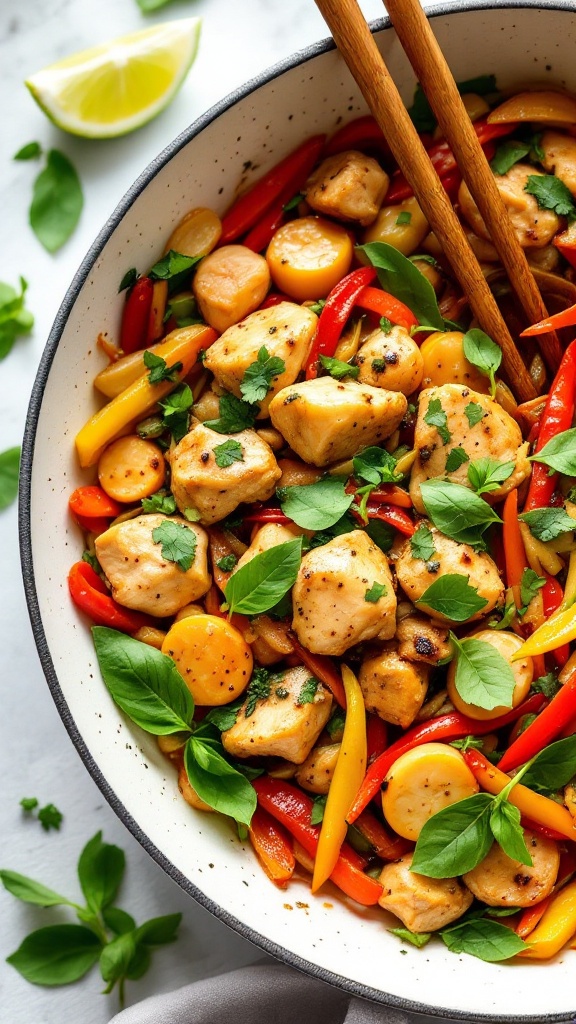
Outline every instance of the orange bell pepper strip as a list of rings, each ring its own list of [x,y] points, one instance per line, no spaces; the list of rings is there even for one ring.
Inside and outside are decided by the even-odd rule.
[[[560,890],[557,894],[552,897],[544,913],[540,922],[531,934],[529,946],[518,955],[524,959],[547,960],[560,951],[563,947],[576,933],[576,881],[573,881]]]
[[[518,520],[518,492],[516,488],[507,495],[504,505],[503,514],[503,542],[507,584],[512,590],[517,610],[521,607],[520,585],[524,569],[528,567],[528,562]]]
[[[372,846],[377,855],[384,860],[391,861],[398,859],[414,847],[413,843],[397,835],[391,835],[378,818],[369,811],[365,809],[355,821],[355,826]]]
[[[69,507],[73,514],[91,518],[103,517],[108,518],[114,518],[122,513],[122,505],[112,498],[100,487],[96,485],[86,485],[76,489],[69,498]]]
[[[289,835],[283,827],[261,807],[257,806],[250,823],[249,830],[249,837],[253,847],[264,869],[270,878],[279,886],[284,888],[292,877],[295,866],[295,860],[292,843]]]
[[[520,812],[533,820],[536,824],[553,829],[565,838],[576,841],[576,822],[566,809],[547,797],[533,791],[519,783],[511,791],[508,798],[509,802],[519,808]],[[499,794],[511,780],[509,776],[493,765],[476,750],[469,749],[462,754],[482,790],[495,795]]]
[[[522,331],[520,337],[533,337],[557,329],[576,325],[576,304],[568,308],[546,318]]]
[[[525,939],[532,933],[542,918],[551,901],[550,895],[536,905],[527,908],[523,911],[515,928],[515,932],[520,938]]]
[[[346,714],[343,734],[337,761],[327,798],[319,839],[312,884],[312,892],[316,892],[331,875],[335,867],[347,830],[346,816],[364,776],[367,758],[366,715],[363,694],[357,679],[348,666],[342,664],[342,677],[346,698]]]

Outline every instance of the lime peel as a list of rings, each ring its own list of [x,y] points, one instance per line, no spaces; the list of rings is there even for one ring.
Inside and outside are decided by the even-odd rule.
[[[200,34],[201,18],[191,18],[166,22],[119,38],[67,57],[29,77],[25,83],[37,103],[52,122],[65,131],[86,138],[110,138],[126,134],[145,124],[166,108],[182,85],[196,56]]]

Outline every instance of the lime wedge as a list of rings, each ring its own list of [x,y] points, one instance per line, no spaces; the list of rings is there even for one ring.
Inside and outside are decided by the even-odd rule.
[[[169,104],[182,84],[196,56],[201,22],[198,17],[163,23],[75,54],[49,66],[28,78],[25,83],[36,101],[52,122],[65,131],[87,138],[108,138],[128,133],[147,123]]]

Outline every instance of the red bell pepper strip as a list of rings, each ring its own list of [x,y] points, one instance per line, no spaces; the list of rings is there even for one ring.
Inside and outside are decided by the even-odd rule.
[[[262,309],[267,309],[286,301],[290,302],[294,301],[283,293],[277,292],[270,292],[264,300],[259,308]]]
[[[565,351],[557,373],[551,386],[541,418],[541,425],[535,449],[535,455],[555,436],[571,427],[574,414],[576,390],[576,341],[573,341]],[[524,512],[548,506],[556,486],[557,474],[549,475],[548,467],[541,463],[533,463],[528,493],[524,507]]]
[[[408,493],[400,487],[393,484],[386,484],[377,488],[371,492],[370,497],[371,502],[381,502],[407,509],[412,508],[413,504],[411,499]]]
[[[522,827],[541,835],[548,839],[555,841],[565,841],[566,837],[563,833],[537,822],[522,814],[521,819],[521,823]]]
[[[480,736],[495,731],[512,723],[523,714],[535,712],[541,708],[546,699],[542,694],[535,694],[521,704],[495,719],[482,721],[473,719],[458,712],[453,712],[427,721],[410,729],[387,749],[368,769],[364,781],[352,806],[347,819],[350,824],[354,822],[379,790],[389,770],[400,755],[411,749],[424,743],[463,738],[468,735]]]
[[[573,223],[567,227],[567,229],[553,239],[553,244],[561,254],[572,266],[576,268],[576,225]]]
[[[315,857],[318,845],[318,827],[310,825],[310,817],[313,805],[312,799],[287,781],[261,776],[252,782],[257,794],[259,804],[288,830],[310,856]],[[350,897],[362,905],[371,906],[376,904],[382,893],[382,887],[376,880],[365,874],[359,869],[357,856],[347,843],[344,843],[330,879]]]
[[[555,314],[529,327],[520,333],[520,337],[533,337],[553,330],[576,325],[576,304]]]
[[[367,733],[367,764],[369,764],[383,753],[387,746],[388,732],[387,724],[376,714],[368,712],[366,729]]]
[[[357,301],[358,295],[363,291],[364,287],[376,278],[376,270],[372,267],[362,267],[344,276],[330,292],[320,315],[316,332],[306,366],[306,379],[317,378],[320,355],[333,356],[343,329]]]
[[[69,590],[74,603],[97,625],[110,627],[129,634],[135,634],[141,627],[152,625],[153,621],[150,617],[123,607],[116,603],[110,595],[104,582],[88,563],[80,561],[72,566],[68,578]]]
[[[366,509],[367,515],[369,520],[377,519],[386,523],[396,529],[405,536],[412,536],[416,530],[416,526],[412,520],[405,511],[392,505],[380,504],[375,503],[369,500]]]
[[[355,826],[373,847],[378,856],[384,860],[391,861],[396,860],[413,848],[413,843],[397,835],[391,835],[378,819],[369,811],[365,809],[355,822]]]
[[[109,519],[102,517],[85,517],[72,512],[72,517],[79,527],[86,533],[91,533],[98,536],[107,531],[109,527]]]
[[[319,156],[325,141],[325,135],[317,135],[308,139],[270,170],[235,201],[222,220],[222,233],[218,245],[225,245],[233,242],[253,227],[289,185],[293,187],[292,195],[299,189],[293,184],[300,180],[304,169],[312,168]],[[304,179],[309,175],[307,170]]]
[[[501,771],[507,772],[523,764],[538,753],[551,742],[556,739],[566,724],[576,713],[576,672],[569,678],[534,722],[522,733],[515,740],[506,751],[498,765]]]
[[[270,523],[291,524],[293,521],[283,513],[280,508],[264,507],[250,512],[242,518],[244,523]]]
[[[452,202],[456,201],[462,178],[461,174],[457,171],[448,174],[442,178],[442,184],[445,190]]]
[[[145,347],[147,339],[148,327],[153,298],[154,284],[150,278],[144,276],[139,278],[128,295],[123,310],[120,334],[120,348],[124,354],[129,354]]]
[[[544,614],[546,618],[550,617],[560,606],[563,600],[563,589],[554,577],[545,573],[546,581],[545,585],[541,588]],[[552,652],[554,658],[559,668],[563,667],[567,662],[570,652],[569,644],[563,644]]]
[[[300,644],[294,633],[290,632],[289,637],[293,645],[295,654],[314,676],[330,689],[336,701],[342,708],[346,708],[346,699],[340,671],[330,657],[312,653]]]
[[[293,874],[295,866],[295,860],[292,843],[289,835],[282,825],[261,807],[257,806],[250,823],[249,830],[250,841],[264,868],[271,880],[281,887],[285,887]]]
[[[393,323],[405,328],[408,332],[411,327],[418,326],[418,320],[408,306],[388,293],[376,287],[366,286],[357,296],[355,304],[381,317],[385,317]]]
[[[69,506],[72,513],[90,518],[101,517],[114,518],[122,512],[122,506],[108,495],[102,488],[96,485],[88,485],[77,488],[70,497]]]
[[[529,936],[541,919],[549,905],[551,900],[550,895],[534,906],[525,908],[522,912],[519,920],[515,928],[515,932],[520,938],[525,939]]]
[[[352,149],[376,149],[389,156],[390,150],[384,136],[375,119],[368,115],[353,120],[341,128],[329,139],[324,152],[324,156],[331,156]]]

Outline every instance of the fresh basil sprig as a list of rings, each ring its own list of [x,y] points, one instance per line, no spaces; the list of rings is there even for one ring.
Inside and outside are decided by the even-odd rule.
[[[228,761],[217,728],[209,723],[202,723],[197,727],[184,748],[184,762],[188,778],[192,786],[202,800],[217,811],[232,817],[239,823],[249,826],[253,814],[256,808],[256,794],[246,777]]]
[[[499,962],[510,958],[527,948],[527,944],[513,930],[489,918],[470,915],[455,924],[443,929],[439,933],[442,940],[451,952],[458,953],[466,953],[488,962]]]
[[[429,528],[425,523],[421,523],[410,539],[411,553],[413,558],[428,562],[431,560],[436,552],[435,547],[433,534]]]
[[[422,500],[430,518],[436,527],[446,536],[461,543],[468,543],[474,545],[483,544],[482,534],[490,524],[501,522],[500,518],[486,502],[467,487],[453,482],[436,479],[422,482],[421,487]]]
[[[25,296],[28,285],[25,279],[20,275],[20,290],[19,294],[11,285],[0,281],[0,359],[4,359],[10,352],[17,338],[30,332],[34,323],[34,318],[31,312],[25,308]]]
[[[48,252],[54,253],[68,240],[77,225],[83,206],[83,193],[79,177],[68,157],[58,150],[52,148],[46,155],[46,164],[35,180],[33,188],[33,195],[29,213],[30,224],[37,238]]]
[[[479,596],[477,589],[470,585],[468,576],[461,574],[446,574],[435,580],[414,603],[437,612],[447,619],[454,622],[462,622],[466,621],[486,606],[487,600]]]
[[[300,565],[302,548],[302,538],[300,537],[269,549],[256,556],[235,572],[226,585],[225,598],[231,613],[236,612],[251,615],[259,614],[273,608],[295,584]]]
[[[576,476],[576,428],[571,428],[556,435],[539,451],[534,455],[529,457],[531,461],[543,463],[557,472],[570,476]]]
[[[302,528],[316,531],[328,529],[337,523],[350,507],[354,499],[352,494],[345,494],[346,481],[336,476],[326,476],[310,484],[290,486],[278,489],[277,493],[283,513]]]
[[[527,524],[532,534],[539,540],[545,542],[555,539],[562,534],[576,530],[576,520],[571,517],[563,507],[553,507],[549,508],[537,509],[520,514],[518,518]]]
[[[434,288],[414,264],[391,245],[381,242],[373,242],[357,247],[356,251],[363,254],[376,269],[381,287],[408,306],[421,324],[442,331],[444,327],[444,320],[440,312]]]
[[[199,256],[193,257],[188,256],[171,249],[168,253],[159,260],[150,270],[148,276],[154,280],[165,280],[171,282],[178,277],[179,279],[184,276],[188,279],[189,273],[202,257]]]
[[[487,457],[483,457],[470,463],[467,472],[467,477],[470,485],[477,495],[493,492],[499,488],[503,482],[511,476],[515,468],[515,462],[501,462]]]
[[[495,374],[501,364],[502,352],[499,346],[483,331],[477,328],[473,328],[464,335],[463,342],[463,351],[467,360],[489,378],[491,387],[491,397],[495,398],[496,388]]]
[[[455,653],[455,686],[461,698],[467,703],[488,710],[501,706],[508,708],[512,706],[512,697],[515,686],[514,674],[509,664],[492,644],[473,638],[460,640],[451,632],[451,639]]]

